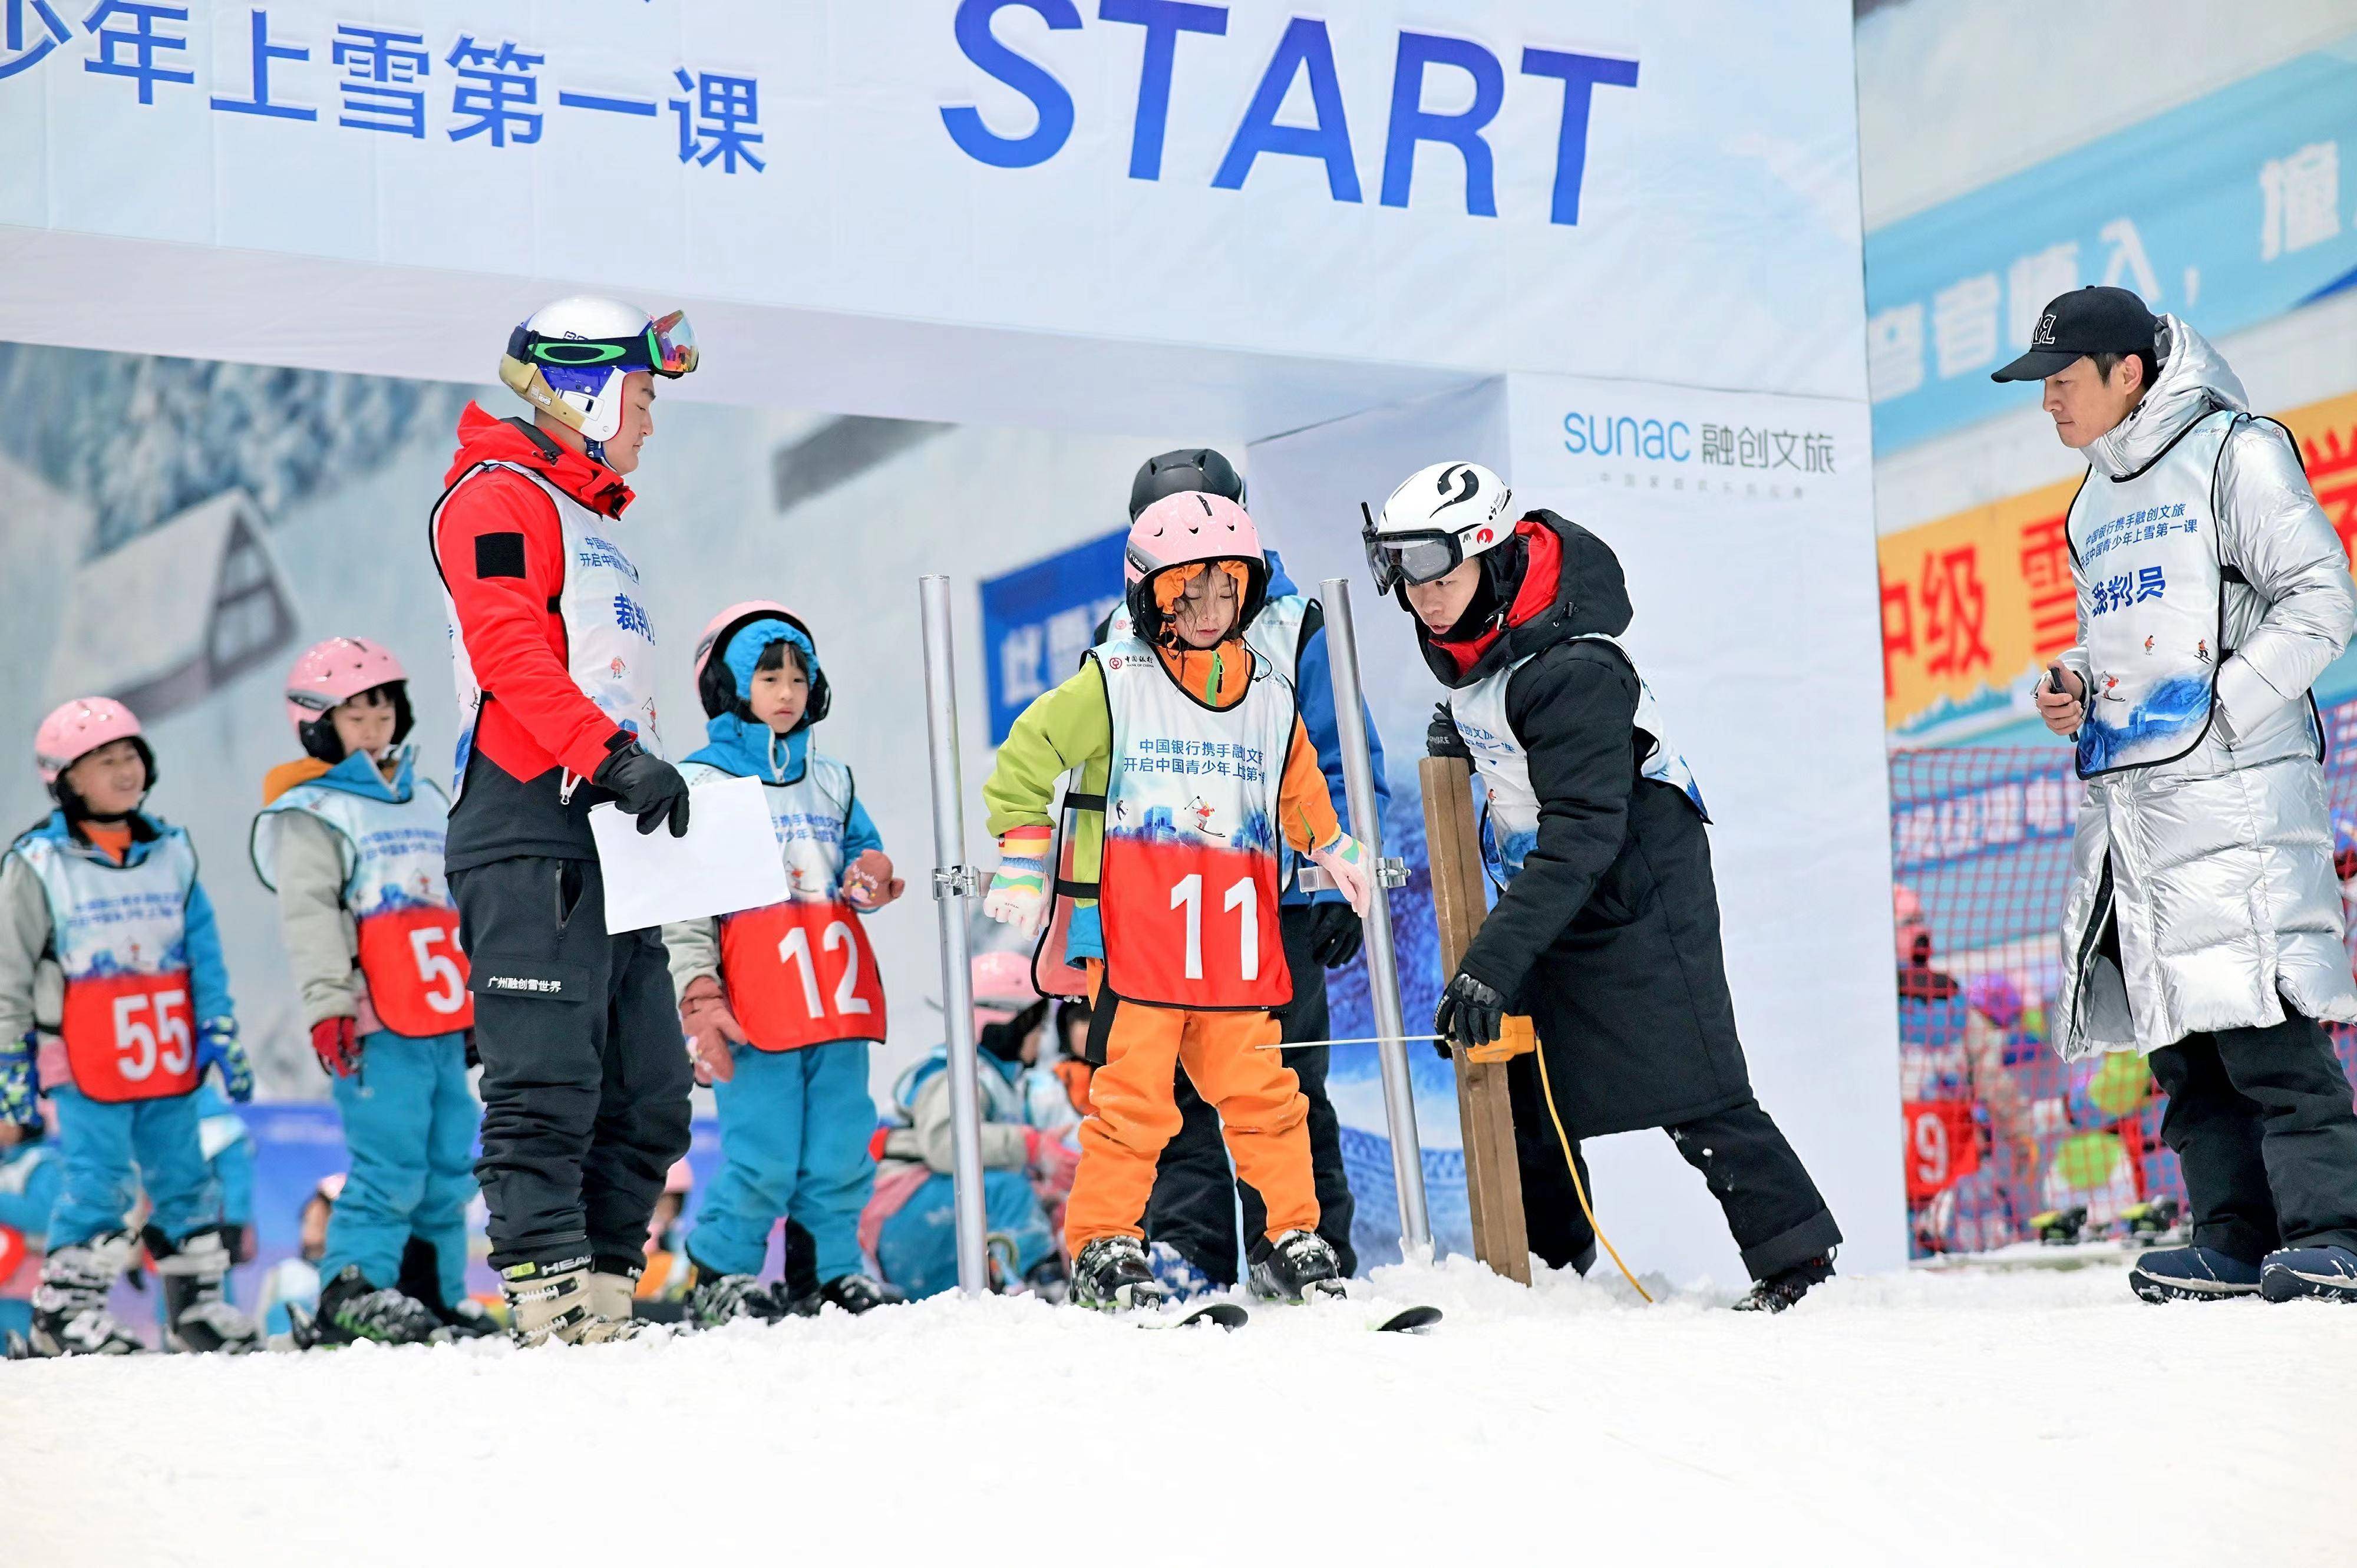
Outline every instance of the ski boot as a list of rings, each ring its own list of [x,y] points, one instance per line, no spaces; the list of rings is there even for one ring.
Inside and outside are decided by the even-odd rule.
[[[2275,1303],[2306,1297],[2357,1305],[2357,1252],[2337,1245],[2280,1249],[2267,1255],[2262,1263],[2261,1290],[2265,1299]]]
[[[413,1235],[404,1247],[395,1289],[424,1307],[435,1319],[447,1341],[454,1341],[491,1337],[500,1332],[500,1326],[490,1313],[462,1291],[453,1303],[446,1299],[442,1287],[439,1251],[434,1244]]]
[[[2082,1241],[2089,1213],[2086,1206],[2074,1206],[2068,1208],[2047,1211],[2032,1216],[2028,1223],[2040,1243],[2049,1245],[2070,1245]]]
[[[2182,1215],[2181,1206],[2173,1198],[2163,1197],[2132,1205],[2120,1211],[2115,1222],[2124,1237],[2132,1241],[2150,1244],[2175,1234]]]
[[[721,1273],[690,1259],[695,1277],[686,1298],[686,1321],[699,1328],[713,1328],[740,1319],[765,1324],[779,1322],[791,1315],[788,1305],[750,1273]]]
[[[311,1342],[330,1347],[365,1341],[395,1346],[429,1343],[444,1336],[442,1323],[427,1306],[396,1289],[375,1287],[356,1263],[346,1266],[320,1290]]]
[[[833,1305],[856,1316],[882,1306],[905,1305],[909,1297],[897,1287],[877,1280],[862,1273],[856,1272],[825,1283],[813,1297],[803,1297],[789,1308],[798,1316],[816,1316],[825,1305]]]
[[[1835,1273],[1831,1253],[1816,1256],[1756,1283],[1743,1298],[1734,1305],[1733,1311],[1779,1313],[1795,1305],[1811,1288],[1831,1278]]]
[[[1074,1262],[1071,1285],[1073,1304],[1107,1312],[1138,1309],[1155,1310],[1171,1302],[1171,1292],[1156,1278],[1146,1262],[1144,1248],[1136,1238],[1114,1234],[1088,1240]]]
[[[1211,1294],[1222,1287],[1178,1249],[1168,1242],[1157,1240],[1147,1245],[1146,1255],[1149,1269],[1175,1300],[1185,1301]]]
[[[1052,1255],[1036,1264],[1022,1276],[1022,1290],[1051,1305],[1062,1305],[1071,1295],[1071,1278],[1061,1258]]]
[[[1311,1295],[1343,1296],[1347,1288],[1340,1275],[1339,1262],[1331,1245],[1313,1230],[1294,1230],[1275,1238],[1263,1256],[1252,1264],[1249,1283],[1254,1296],[1296,1304]]]
[[[2151,1303],[2230,1299],[2258,1294],[2263,1287],[2261,1268],[2213,1249],[2190,1245],[2146,1252],[2138,1258],[2129,1275],[2130,1287],[2139,1298]]]
[[[627,1316],[618,1319],[598,1311],[599,1300],[611,1306],[617,1280],[621,1283],[622,1309],[627,1315],[629,1295],[627,1275],[594,1276],[587,1258],[576,1258],[547,1264],[525,1262],[501,1270],[501,1288],[511,1308],[510,1334],[517,1343],[529,1348],[555,1340],[570,1344],[598,1344],[636,1337],[641,1326]]]
[[[439,1320],[451,1340],[457,1341],[490,1337],[500,1333],[500,1326],[491,1313],[471,1296],[462,1295],[454,1305],[433,1301],[425,1304]]]
[[[106,1309],[107,1294],[128,1264],[135,1240],[128,1230],[103,1234],[84,1243],[49,1251],[44,1262],[40,1283],[33,1298],[34,1314],[29,1346],[36,1357],[145,1354],[150,1348]]]
[[[152,1225],[144,1234],[162,1283],[166,1319],[164,1337],[167,1348],[185,1353],[251,1353],[264,1348],[261,1326],[228,1300],[224,1287],[232,1259],[221,1227],[206,1228],[175,1243]]]

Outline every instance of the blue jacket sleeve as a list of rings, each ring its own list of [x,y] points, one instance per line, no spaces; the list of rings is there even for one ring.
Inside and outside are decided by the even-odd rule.
[[[235,1010],[213,908],[200,881],[191,886],[185,914],[185,942],[190,967],[197,1022],[201,1023],[221,1018],[234,1018]]]
[[[882,851],[884,843],[861,802],[855,797],[845,823],[844,845],[846,863],[856,858],[867,850]]]
[[[1350,819],[1324,625],[1318,625],[1305,640],[1298,660],[1297,698],[1305,729],[1315,748],[1337,817],[1348,827]],[[1390,792],[1381,739],[1370,710],[1362,702],[1361,720],[1369,746],[1379,813],[1388,822]],[[1311,896],[1311,902],[1341,902],[1340,892],[1325,892]]]

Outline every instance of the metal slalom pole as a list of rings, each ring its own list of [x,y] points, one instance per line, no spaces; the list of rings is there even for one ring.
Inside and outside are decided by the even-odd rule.
[[[964,815],[956,705],[950,578],[929,574],[919,579],[933,818],[934,864],[932,881],[938,919],[952,1123],[956,1251],[960,1291],[970,1297],[985,1294],[988,1283],[976,1053],[973,1019],[968,921],[969,901],[982,887],[979,874],[964,864]]]
[[[1406,883],[1405,864],[1384,857],[1371,755],[1362,721],[1364,710],[1348,581],[1338,577],[1321,582],[1320,594],[1328,637],[1332,688],[1351,831],[1370,857],[1374,884],[1365,927],[1370,993],[1374,1015],[1405,1256],[1430,1258],[1432,1243],[1388,901],[1389,890]]]

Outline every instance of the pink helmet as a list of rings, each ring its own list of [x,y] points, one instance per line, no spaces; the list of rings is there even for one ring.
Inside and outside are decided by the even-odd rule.
[[[54,794],[61,775],[81,757],[116,740],[133,740],[146,763],[149,788],[154,786],[156,772],[154,759],[138,719],[125,705],[109,697],[95,696],[74,699],[59,705],[45,717],[38,728],[35,744],[37,770]]]
[[[1151,579],[1168,568],[1197,563],[1234,560],[1246,564],[1247,585],[1237,629],[1248,626],[1265,603],[1268,569],[1255,524],[1242,506],[1217,494],[1191,490],[1168,496],[1141,510],[1129,530],[1125,556],[1125,574],[1133,624],[1152,641],[1164,618],[1150,591]]]
[[[365,639],[334,638],[312,646],[298,657],[287,677],[285,691],[286,711],[299,739],[307,741],[306,729],[340,703],[379,686],[406,683],[405,671],[394,655],[382,645]],[[396,725],[396,745],[407,728],[405,713]]]
[[[310,644],[287,672],[287,717],[304,751],[324,762],[342,762],[345,748],[327,717],[333,706],[383,685],[393,688],[393,745],[401,745],[410,733],[410,673],[383,644],[361,637],[331,637],[321,644]]]
[[[1011,950],[977,954],[971,961],[970,973],[974,1030],[977,1038],[988,1024],[1009,1022],[1040,998],[1032,979],[1030,961],[1027,955]]]
[[[737,707],[747,695],[736,690],[736,679],[724,661],[715,667],[712,657],[741,626],[759,619],[774,618],[786,622],[810,639],[815,660],[815,639],[802,618],[775,601],[745,601],[730,606],[708,621],[694,645],[693,672],[706,715],[713,718]],[[825,719],[831,707],[831,693],[824,672],[814,668],[805,714],[805,723],[815,724]]]

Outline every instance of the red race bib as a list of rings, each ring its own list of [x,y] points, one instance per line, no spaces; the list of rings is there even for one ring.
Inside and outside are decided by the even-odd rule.
[[[1109,983],[1118,996],[1144,1002],[1211,1009],[1275,1008],[1286,1004],[1293,993],[1277,918],[1277,862],[1273,855],[1115,832],[1106,838],[1100,900]]]
[[[474,1025],[467,959],[458,944],[458,918],[456,910],[429,907],[406,908],[372,915],[359,922],[359,958],[372,1006],[384,1027],[406,1037],[426,1037],[463,1030]]]
[[[1925,1202],[1957,1180],[1977,1169],[1979,1158],[1977,1128],[1970,1101],[1907,1101],[1902,1107],[1907,1201],[1912,1206]]]
[[[775,1052],[843,1039],[881,1040],[886,1035],[886,1008],[880,976],[859,916],[845,903],[790,901],[723,918],[720,959],[730,1007],[758,1048]]]
[[[189,974],[184,971],[160,974],[126,973],[93,976],[67,983],[60,1026],[75,1088],[92,1100],[110,1103],[170,1097],[193,1091],[199,1082]]]

